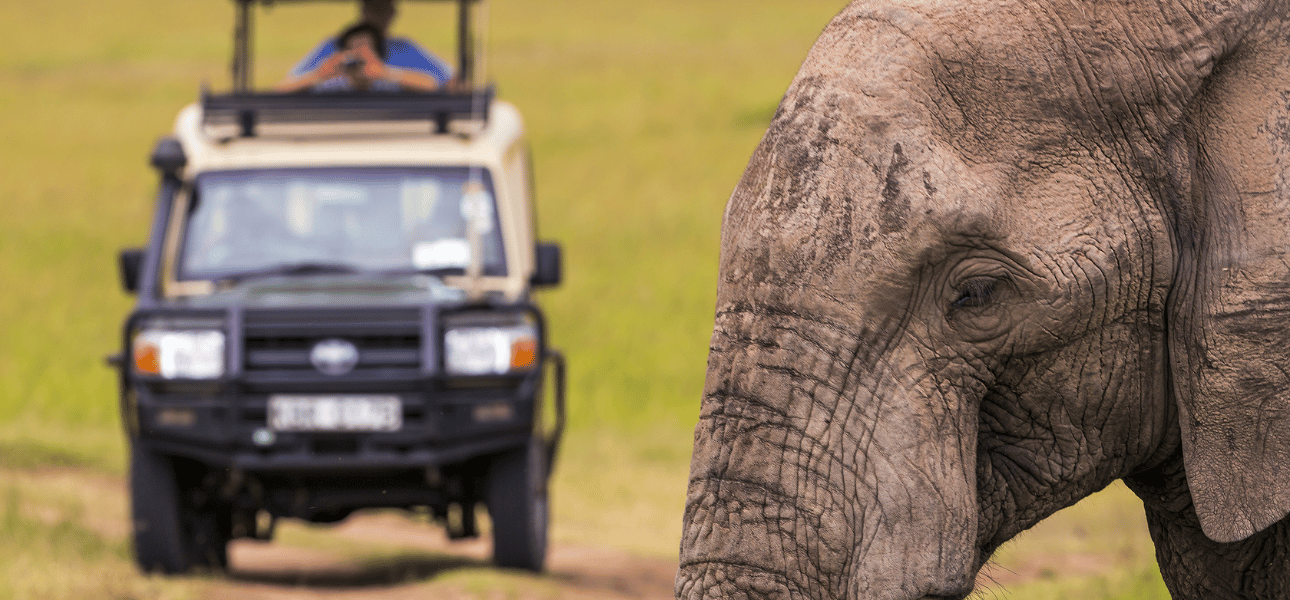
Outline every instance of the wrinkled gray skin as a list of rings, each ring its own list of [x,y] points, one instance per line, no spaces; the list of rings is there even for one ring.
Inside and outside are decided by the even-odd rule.
[[[1162,571],[1175,598],[1290,598],[1290,549],[1284,517],[1290,508],[1290,55],[1287,3],[1220,0],[876,0],[853,3],[831,22],[803,65],[728,205],[724,222],[716,319],[686,507],[677,598],[962,598],[993,551],[1016,533],[1122,477],[1143,500]]]

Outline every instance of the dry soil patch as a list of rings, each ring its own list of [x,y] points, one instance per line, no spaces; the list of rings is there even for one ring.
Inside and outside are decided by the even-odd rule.
[[[230,569],[225,579],[212,581],[207,600],[324,598],[371,599],[440,598],[449,600],[482,598],[535,599],[560,598],[670,600],[676,567],[674,560],[636,556],[610,549],[558,544],[552,545],[546,573],[540,576],[519,572],[494,572],[488,561],[489,543],[480,540],[449,542],[438,528],[389,513],[356,515],[332,530],[335,535],[364,547],[381,550],[376,554],[325,551],[284,544],[238,541],[231,546]]]

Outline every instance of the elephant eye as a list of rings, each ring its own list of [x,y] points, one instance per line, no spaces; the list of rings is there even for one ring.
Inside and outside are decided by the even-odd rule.
[[[959,296],[951,303],[951,308],[956,309],[985,306],[990,303],[995,294],[997,279],[989,277],[976,277],[963,282],[959,287]]]

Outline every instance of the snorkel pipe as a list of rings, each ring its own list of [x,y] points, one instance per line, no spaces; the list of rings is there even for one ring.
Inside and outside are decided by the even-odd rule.
[[[466,281],[465,290],[469,299],[473,302],[482,300],[484,293],[482,282],[483,268],[483,246],[482,235],[483,211],[488,210],[488,201],[485,188],[479,180],[473,177],[463,185],[463,201],[468,207],[465,224],[467,241],[469,249],[469,261],[466,267]]]

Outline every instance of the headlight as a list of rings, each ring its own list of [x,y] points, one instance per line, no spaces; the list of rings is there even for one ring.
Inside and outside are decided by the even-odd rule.
[[[136,374],[157,375],[169,379],[212,379],[222,377],[225,367],[225,333],[217,330],[187,330],[143,329],[134,336],[132,346],[133,364]]]
[[[536,328],[530,324],[507,327],[465,327],[448,329],[444,337],[446,371],[453,375],[496,375],[518,370],[528,370],[536,366],[538,347]]]

